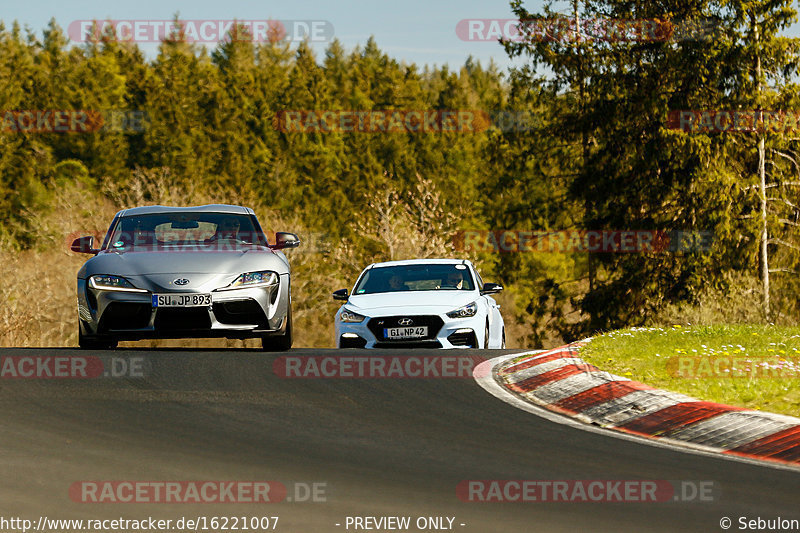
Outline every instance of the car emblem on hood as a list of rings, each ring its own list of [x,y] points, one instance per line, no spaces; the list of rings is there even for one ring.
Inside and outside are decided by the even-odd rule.
[[[410,326],[414,323],[412,319],[408,318],[402,318],[398,320],[398,325],[403,326]]]
[[[189,283],[189,280],[185,278],[178,278],[173,281],[174,284],[177,285],[181,286],[186,285]]]

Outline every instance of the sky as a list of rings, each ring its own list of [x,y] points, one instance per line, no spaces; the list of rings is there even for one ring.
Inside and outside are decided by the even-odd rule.
[[[469,39],[468,20],[507,20],[513,18],[508,0],[296,0],[292,1],[258,0],[65,0],[0,0],[0,18],[8,27],[14,20],[40,34],[52,17],[79,43],[81,20],[88,26],[92,20],[138,21],[146,26],[161,21],[171,22],[177,12],[182,20],[193,20],[198,27],[203,22],[218,24],[222,21],[259,21],[274,20],[287,21],[286,28],[298,28],[315,23],[321,29],[320,38],[311,42],[320,62],[331,39],[336,37],[348,51],[365,44],[370,36],[374,36],[380,49],[394,59],[419,65],[460,67],[470,56],[485,66],[492,60],[502,70],[524,64],[525,59],[510,60],[494,37],[490,38],[490,22],[484,22],[483,40]],[[138,44],[149,58],[155,58],[158,42],[145,42]],[[522,3],[530,12],[541,12],[543,0],[528,0]],[[570,13],[571,0],[555,2],[558,12]],[[786,34],[793,37],[800,36],[800,25],[795,24]],[[212,50],[217,43],[210,42],[205,45]],[[68,31],[72,23],[75,32]]]
[[[244,0],[139,0],[122,2],[118,0],[37,0],[19,1],[3,0],[0,18],[8,26],[15,20],[40,34],[52,16],[66,32],[73,21],[108,20],[170,21],[177,12],[182,20],[213,21],[237,19],[241,20],[322,21],[342,43],[348,51],[358,45],[362,46],[373,35],[380,49],[397,60],[420,65],[447,65],[457,69],[471,56],[485,66],[492,60],[503,69],[513,64],[499,44],[491,41],[478,42],[461,39],[455,30],[460,20],[467,19],[512,19],[508,0],[299,0],[292,1]],[[325,37],[312,44],[320,60],[328,43]],[[142,43],[141,47],[150,58],[154,58],[157,45]],[[528,9],[539,10],[540,0],[525,3]]]

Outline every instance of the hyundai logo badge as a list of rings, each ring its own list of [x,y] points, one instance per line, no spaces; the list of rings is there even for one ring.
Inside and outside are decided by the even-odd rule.
[[[189,280],[185,278],[178,278],[173,281],[174,284],[179,286],[183,286],[188,284],[189,282]]]
[[[413,321],[412,319],[408,318],[402,318],[398,320],[398,325],[403,326],[412,326],[414,322]]]

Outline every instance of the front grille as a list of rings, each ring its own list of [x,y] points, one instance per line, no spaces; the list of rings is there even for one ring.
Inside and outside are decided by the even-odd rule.
[[[179,308],[175,309],[165,308],[161,308],[157,310],[155,321],[155,329],[161,331],[193,330],[204,329],[211,329],[211,323],[210,317],[206,307],[198,308]]]
[[[422,315],[418,316],[410,315],[397,315],[399,316],[382,317],[378,317],[370,319],[367,325],[369,330],[374,334],[378,342],[384,341],[391,344],[400,343],[417,344],[421,341],[435,339],[444,322],[441,318],[435,315]],[[402,319],[410,319],[414,322],[410,326],[428,326],[428,336],[415,339],[412,343],[409,338],[396,341],[384,338],[384,328],[403,327],[407,327],[398,323]]]
[[[100,320],[99,329],[102,331],[139,329],[146,328],[149,324],[151,316],[152,308],[150,303],[141,303],[111,302],[105,309]]]
[[[477,348],[478,346],[476,337],[473,331],[467,332],[457,332],[450,335],[447,338],[450,343],[455,346],[464,346],[468,347]]]
[[[219,322],[227,324],[243,325],[248,324],[256,324],[262,328],[267,328],[267,319],[261,307],[258,302],[252,299],[224,302],[218,302],[213,304],[213,310],[215,317]]]

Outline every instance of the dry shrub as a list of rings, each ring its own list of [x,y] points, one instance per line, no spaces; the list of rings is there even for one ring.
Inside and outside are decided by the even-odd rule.
[[[360,242],[352,246],[352,252],[342,259],[351,264],[356,275],[369,263],[382,261],[439,257],[454,257],[455,247],[451,236],[460,218],[459,213],[452,212],[445,207],[441,192],[437,190],[432,181],[417,174],[405,192],[401,192],[392,175],[386,173],[376,188],[366,195],[369,209],[358,222]]]
[[[722,289],[707,288],[699,296],[697,303],[693,304],[684,303],[666,306],[656,317],[647,322],[651,326],[669,326],[675,324],[689,324],[706,326],[728,324],[764,324],[760,279],[739,275],[731,279],[728,288]]]
[[[76,299],[76,273],[87,257],[69,251],[69,245],[74,238],[81,235],[103,235],[115,211],[114,205],[83,184],[76,182],[54,190],[54,200],[48,211],[28,210],[24,214],[31,229],[38,237],[34,247],[21,251],[15,251],[15,243],[6,242],[0,243],[0,256],[5,272],[4,280],[0,287],[0,299],[4,304],[0,310],[0,346],[77,346]]]
[[[21,252],[0,252],[0,259],[4,267],[5,276],[0,288],[0,300],[4,304],[0,313],[0,346],[77,346],[77,332],[75,292],[76,288],[75,276],[84,259],[68,253],[62,249],[52,249],[44,252],[32,250]]]

